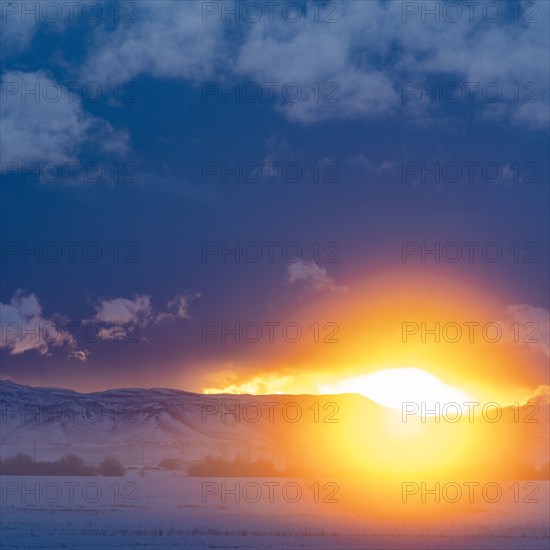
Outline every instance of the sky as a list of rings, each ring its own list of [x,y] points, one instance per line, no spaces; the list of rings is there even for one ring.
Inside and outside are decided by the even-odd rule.
[[[411,2],[407,1],[301,2],[178,2],[148,1],[2,2],[0,152],[1,188],[1,376],[21,383],[92,391],[114,387],[171,387],[194,391],[318,393],[348,378],[385,368],[418,367],[479,396],[512,399],[531,395],[548,382],[549,118],[549,2]]]

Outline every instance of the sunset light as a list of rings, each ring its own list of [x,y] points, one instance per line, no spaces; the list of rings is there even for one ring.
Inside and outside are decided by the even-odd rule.
[[[277,550],[550,550],[550,0],[0,0],[0,547],[27,550],[85,549],[142,550],[218,548]]]
[[[474,401],[473,398],[463,391],[447,384],[425,371],[415,368],[397,368],[378,371],[371,374],[349,378],[344,380],[333,386],[320,386],[320,394],[358,393],[384,406],[402,410],[404,403],[423,403],[428,410],[433,411],[429,414],[435,415],[437,408],[449,403],[458,403],[461,407],[463,403]]]

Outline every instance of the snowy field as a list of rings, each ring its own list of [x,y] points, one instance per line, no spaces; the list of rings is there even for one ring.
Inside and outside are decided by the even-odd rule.
[[[468,502],[467,493],[455,503],[455,493],[439,491],[440,502],[435,504],[433,493],[424,496],[411,485],[407,486],[407,502],[403,502],[403,485],[399,483],[381,485],[363,480],[341,479],[337,481],[282,478],[190,478],[172,472],[148,471],[144,476],[132,471],[122,478],[6,476],[1,478],[1,547],[15,549],[174,548],[315,549],[320,550],[347,549],[533,549],[548,550],[550,543],[548,536],[549,482],[499,482],[503,495],[496,501],[494,486],[487,487],[486,499],[476,492],[474,502]],[[420,516],[433,518],[430,522],[420,521]]]

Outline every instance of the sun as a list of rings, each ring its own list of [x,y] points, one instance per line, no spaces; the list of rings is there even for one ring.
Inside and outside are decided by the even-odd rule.
[[[466,392],[444,382],[435,376],[419,368],[396,368],[381,370],[370,374],[351,377],[329,386],[320,386],[320,392],[324,394],[331,393],[358,393],[385,407],[402,410],[405,403],[414,403],[419,405],[418,410],[431,411],[439,410],[449,403],[457,403],[462,410],[464,403],[473,402],[473,398]]]

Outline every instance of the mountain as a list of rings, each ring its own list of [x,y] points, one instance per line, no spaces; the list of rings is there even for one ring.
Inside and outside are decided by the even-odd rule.
[[[457,423],[429,416],[424,423],[418,416],[403,424],[400,412],[385,408],[360,395],[205,395],[170,389],[117,389],[92,393],[79,393],[68,389],[32,387],[0,380],[0,459],[24,453],[38,460],[54,460],[66,454],[75,454],[94,465],[109,457],[116,457],[127,467],[156,467],[166,459],[188,466],[209,456],[223,459],[251,461],[270,461],[276,468],[297,474],[362,472],[377,475],[391,475],[428,469],[435,474],[469,475],[473,472],[502,476],[513,479],[531,479],[548,476],[543,471],[548,462],[548,437],[549,413],[547,388],[543,387],[530,400],[531,404],[513,412],[509,407],[503,407],[500,421],[478,415],[473,423],[465,416]]]
[[[301,426],[310,434],[315,423],[325,427],[339,419],[334,417],[337,405],[326,407],[336,396],[295,396],[205,395],[170,389],[117,389],[92,393],[79,393],[68,389],[31,387],[6,380],[0,380],[0,438],[2,459],[23,452],[38,460],[54,460],[65,454],[74,453],[95,464],[107,457],[116,456],[127,466],[155,467],[165,458],[174,458],[189,463],[202,460],[207,456],[269,460],[279,467],[287,466],[288,454],[285,444]],[[365,399],[354,395],[355,400]]]

